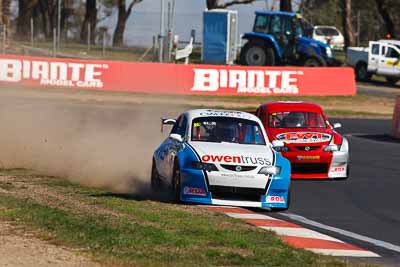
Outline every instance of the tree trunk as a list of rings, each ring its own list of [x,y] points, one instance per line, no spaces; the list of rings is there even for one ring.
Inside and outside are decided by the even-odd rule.
[[[10,15],[11,9],[10,11],[11,4],[11,0],[2,0],[2,21],[6,28],[6,46],[8,47],[10,44],[11,26],[10,22],[10,18],[11,14]]]
[[[345,43],[345,47],[353,46],[355,42],[354,33],[352,23],[351,4],[351,0],[342,0],[342,8],[343,12],[342,17],[342,22],[343,26]]]
[[[280,0],[280,11],[292,12],[292,5],[291,0]]]
[[[17,38],[22,39],[27,38],[28,34],[29,32],[30,34],[30,21],[32,17],[32,12],[34,4],[35,0],[28,3],[28,1],[19,0],[19,8],[17,22],[16,34]]]
[[[384,22],[387,32],[387,34],[390,34],[391,38],[396,38],[397,36],[397,32],[396,32],[394,23],[392,18],[391,17],[388,9],[389,7],[388,3],[384,0],[375,0],[378,10],[379,13]]]
[[[3,11],[2,4],[2,0],[0,0],[0,25],[3,25]]]
[[[114,32],[113,41],[113,45],[116,46],[122,46],[123,44],[123,35],[125,30],[127,17],[127,13],[125,4],[125,0],[118,0],[118,18],[116,27]]]
[[[83,20],[80,36],[81,42],[85,43],[86,41],[87,43],[88,27],[89,23],[90,23],[91,37],[91,42],[94,43],[95,39],[95,34],[97,19],[97,13],[96,0],[87,0],[86,3],[86,11],[84,21]]]

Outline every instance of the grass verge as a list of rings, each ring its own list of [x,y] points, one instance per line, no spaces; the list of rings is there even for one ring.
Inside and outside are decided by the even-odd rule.
[[[273,234],[220,214],[207,211],[196,206],[175,205],[148,200],[130,195],[119,195],[70,183],[62,179],[37,175],[28,171],[18,170],[1,170],[0,175],[0,182],[6,182],[11,185],[5,189],[6,193],[0,191],[0,219],[24,226],[27,229],[36,231],[39,236],[53,243],[82,249],[96,260],[108,265],[161,266],[351,266],[335,258],[321,256],[288,246]],[[48,198],[48,192],[53,192],[54,199]]]

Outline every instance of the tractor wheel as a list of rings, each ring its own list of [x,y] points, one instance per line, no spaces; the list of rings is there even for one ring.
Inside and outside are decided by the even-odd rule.
[[[368,72],[367,65],[365,62],[361,62],[357,64],[355,69],[356,79],[358,81],[362,81],[366,82],[370,80],[372,75],[369,73]]]
[[[264,42],[249,41],[242,49],[240,56],[240,61],[241,65],[254,66],[275,66],[275,54],[273,48],[269,46],[266,46]]]
[[[313,57],[309,57],[304,60],[304,64],[302,64],[306,67],[323,67],[327,66],[327,64],[325,60],[321,57],[317,56],[311,56]]]

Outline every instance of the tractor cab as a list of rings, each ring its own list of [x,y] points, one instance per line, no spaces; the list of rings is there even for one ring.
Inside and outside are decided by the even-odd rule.
[[[298,14],[287,12],[259,11],[256,15],[252,33],[247,33],[242,37],[248,41],[242,49],[240,59],[242,65],[263,66],[285,65],[287,64],[311,66],[324,66],[330,64],[333,60],[333,51],[328,45],[310,38],[313,32],[313,26]]]

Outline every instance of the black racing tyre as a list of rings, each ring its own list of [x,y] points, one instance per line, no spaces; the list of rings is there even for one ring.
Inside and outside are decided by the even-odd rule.
[[[346,178],[344,179],[348,179],[350,176],[350,165],[348,162],[346,173]]]
[[[154,193],[160,192],[162,185],[158,172],[156,166],[154,158],[153,160],[151,172],[151,188]]]
[[[396,84],[400,79],[396,77],[386,77],[386,81],[392,86],[395,86]]]
[[[371,73],[368,73],[367,65],[365,62],[361,62],[356,65],[355,70],[356,80],[359,81],[366,81],[364,82],[370,81],[371,77],[372,77]]]
[[[260,41],[248,41],[242,49],[240,55],[240,61],[241,65],[252,66],[275,66],[276,63],[275,58],[275,54],[273,48]]]
[[[172,196],[175,203],[180,203],[181,201],[181,180],[180,169],[179,164],[175,164],[174,170],[173,173],[173,177],[172,192]]]
[[[327,66],[327,62],[322,57],[316,56],[310,56],[312,57],[307,57],[304,61],[303,65],[306,67],[323,67]]]

